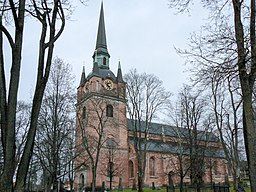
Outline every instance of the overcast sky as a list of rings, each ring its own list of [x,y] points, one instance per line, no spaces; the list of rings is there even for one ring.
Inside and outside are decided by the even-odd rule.
[[[200,25],[205,21],[202,9],[198,6],[190,15],[186,14],[175,14],[176,11],[168,8],[168,0],[104,0],[104,10],[106,31],[108,50],[110,54],[110,68],[116,74],[117,70],[118,60],[120,60],[123,74],[127,73],[131,68],[137,68],[139,72],[153,73],[162,80],[166,89],[176,94],[183,84],[187,82],[188,74],[184,72],[186,68],[184,61],[175,51],[174,46],[180,48],[185,48],[191,33],[200,29]],[[85,66],[87,75],[92,69],[92,57],[95,47],[101,0],[89,0],[86,7],[77,2],[71,19],[67,21],[64,33],[56,43],[54,55],[59,57],[72,65],[74,73],[76,77],[76,85],[79,84],[83,63]],[[31,96],[34,85],[36,71],[37,51],[38,35],[40,31],[36,27],[39,23],[33,23],[28,19],[26,27],[26,34],[24,38],[25,44],[23,54],[23,59],[19,99],[25,99]]]

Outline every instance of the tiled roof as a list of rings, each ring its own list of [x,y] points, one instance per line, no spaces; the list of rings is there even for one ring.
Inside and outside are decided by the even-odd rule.
[[[189,130],[184,128],[177,127],[164,124],[156,123],[150,123],[149,129],[149,133],[151,134],[162,135],[173,137],[177,137],[188,138],[189,134]],[[211,132],[199,131],[198,132],[198,138],[203,141],[207,141],[218,142],[219,140],[219,138]],[[135,127],[134,125],[135,121],[131,119],[127,119],[127,127],[129,131],[134,131]],[[142,120],[140,129],[142,132],[145,131],[146,125],[145,121],[143,121]]]
[[[147,151],[159,152],[164,153],[169,153],[178,154],[189,155],[189,146],[185,144],[179,145],[179,143],[169,142],[164,142],[159,140],[155,140],[151,139],[147,140],[144,139],[142,143],[141,141],[141,147],[144,148],[146,143],[147,143]],[[202,146],[199,151],[202,155],[204,152],[204,156],[207,157],[214,157],[225,158],[224,150],[220,148],[214,147],[206,147]],[[134,144],[134,138],[130,136],[128,139],[129,143]]]

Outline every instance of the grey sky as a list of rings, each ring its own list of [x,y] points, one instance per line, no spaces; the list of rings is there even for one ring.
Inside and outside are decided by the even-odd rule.
[[[183,59],[175,52],[174,47],[185,48],[190,33],[200,29],[204,16],[202,16],[203,12],[198,6],[190,15],[186,14],[174,15],[175,11],[168,8],[168,0],[129,0],[125,1],[117,0],[104,0],[104,6],[105,22],[108,48],[110,55],[110,68],[116,75],[118,61],[120,58],[123,74],[127,73],[131,68],[137,68],[139,72],[153,73],[162,80],[166,89],[176,94],[178,90],[186,80],[187,75],[184,72],[185,68]],[[84,63],[87,75],[92,69],[92,57],[95,46],[101,0],[89,0],[86,7],[77,2],[75,11],[68,22],[67,20],[65,31],[56,44],[54,55],[59,57],[72,65],[74,74],[76,75],[76,85],[78,85],[82,69]],[[27,33],[23,40],[26,42],[23,53],[23,61],[21,78],[21,85],[19,99],[25,99],[31,95],[35,80],[36,68],[35,63],[37,60],[37,47],[34,45],[37,40],[39,31],[36,27],[39,23],[32,23],[28,18],[26,30]]]

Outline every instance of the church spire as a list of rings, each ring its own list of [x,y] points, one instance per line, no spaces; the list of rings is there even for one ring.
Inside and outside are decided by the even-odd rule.
[[[96,43],[96,49],[100,48],[104,48],[107,49],[106,35],[105,30],[104,14],[103,6],[103,2],[102,0],[101,5],[100,17],[99,20],[98,31]]]
[[[121,66],[120,62],[119,60],[118,66],[117,77],[117,81],[120,82],[125,82],[123,80]]]
[[[97,61],[99,67],[102,68],[108,68],[109,70],[109,58],[110,56],[108,52],[107,45],[105,27],[104,17],[103,2],[101,2],[101,6],[99,22],[97,36],[96,43],[96,47],[95,51],[93,55],[94,62]]]
[[[85,71],[85,67],[83,65],[83,70],[81,76],[80,85],[83,84],[86,79]]]

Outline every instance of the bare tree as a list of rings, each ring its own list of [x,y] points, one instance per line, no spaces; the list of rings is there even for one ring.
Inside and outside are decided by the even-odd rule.
[[[234,188],[237,188],[238,184],[238,180],[240,177],[240,160],[239,156],[241,155],[239,149],[242,144],[241,140],[242,132],[242,116],[238,114],[242,114],[242,100],[240,92],[240,88],[238,84],[238,76],[229,76],[226,78],[218,78],[214,76],[211,84],[212,98],[212,105],[214,113],[215,118],[216,126],[219,132],[220,137],[229,167],[229,171],[232,173],[233,177],[234,184]]]
[[[148,146],[147,139],[150,129],[150,125],[153,119],[156,118],[158,113],[165,107],[170,104],[169,101],[171,93],[166,91],[163,87],[162,82],[156,76],[152,75],[145,74],[140,74],[134,69],[127,73],[124,78],[127,83],[127,109],[129,118],[133,121],[132,127],[133,143],[136,154],[137,163],[138,179],[138,190],[141,192],[143,185],[143,180],[145,175],[147,144]]]
[[[87,102],[86,107],[80,105],[77,110],[77,130],[76,134],[81,136],[77,139],[76,147],[77,159],[78,165],[76,165],[76,169],[83,165],[89,164],[92,172],[92,191],[95,191],[97,175],[97,171],[99,163],[101,156],[100,156],[103,148],[108,138],[114,136],[108,128],[109,127],[115,127],[116,122],[111,118],[109,117],[113,117],[113,110],[108,111],[109,101],[103,98],[95,96],[96,97],[90,98]]]
[[[75,105],[74,107],[75,98],[74,86],[74,78],[72,74],[71,66],[60,58],[56,57],[53,62],[48,83],[47,84],[39,117],[38,124],[38,131],[36,136],[35,149],[35,154],[40,161],[40,163],[44,171],[44,177],[47,181],[45,184],[45,190],[48,191],[51,189],[56,190],[60,181],[62,176],[66,175],[66,167],[73,159],[69,159],[69,153],[70,147],[74,141],[74,121]]]
[[[65,25],[65,19],[63,7],[63,2],[60,0],[55,0],[51,2],[47,1],[31,1],[31,5],[24,0],[16,1],[16,3],[12,0],[1,2],[0,27],[0,71],[1,75],[0,82],[0,87],[1,133],[1,140],[3,148],[4,159],[4,163],[0,178],[0,191],[13,191],[13,180],[15,172],[15,154],[16,150],[15,143],[15,127],[18,89],[19,89],[21,63],[21,56],[23,44],[25,10],[27,10],[34,18],[40,22],[42,31],[39,44],[38,63],[37,80],[32,104],[30,124],[25,145],[17,171],[15,185],[16,191],[23,191],[25,187],[25,182],[30,160],[32,155],[36,131],[38,117],[42,100],[45,87],[48,79],[53,53],[55,43],[62,33]],[[6,83],[4,60],[3,35],[7,38],[11,52],[11,66],[10,79],[9,83]],[[3,24],[3,19],[8,17],[14,24],[14,31],[12,32]]]
[[[201,96],[202,92],[198,91],[197,93],[193,93],[193,90],[186,85],[180,93],[180,110],[179,114],[182,116],[178,118],[181,120],[180,126],[182,124],[183,128],[180,133],[185,140],[187,145],[187,149],[183,144],[183,150],[188,150],[189,158],[190,165],[189,166],[191,184],[199,191],[203,182],[204,170],[205,148],[207,140],[205,139],[205,135],[207,135],[208,128],[204,126],[203,122],[206,117],[206,104],[205,100]]]
[[[256,52],[255,48],[256,42],[255,34],[256,29],[255,24],[255,0],[247,1],[240,0],[208,1],[202,1],[204,7],[209,9],[211,16],[208,21],[213,21],[203,29],[208,32],[194,37],[191,42],[191,50],[184,52],[193,58],[188,59],[199,65],[200,73],[202,76],[208,72],[217,71],[227,74],[237,72],[239,78],[243,103],[243,124],[245,145],[250,174],[251,190],[256,192],[256,165],[254,161],[256,157],[256,153],[255,149],[256,141],[255,113],[253,105],[253,90],[255,85],[256,67]],[[194,0],[181,1],[179,0],[169,0],[171,6],[177,7],[179,11],[185,11]]]
[[[118,152],[119,152],[118,148],[118,144],[115,140],[114,138],[108,138],[106,141],[105,146],[102,152],[104,153],[104,156],[101,162],[107,166],[103,167],[102,168],[101,173],[103,174],[101,175],[107,176],[109,180],[109,190],[112,191],[112,186],[114,178],[118,176],[119,178],[124,170],[123,166],[122,168],[122,163],[120,163],[119,155]]]

